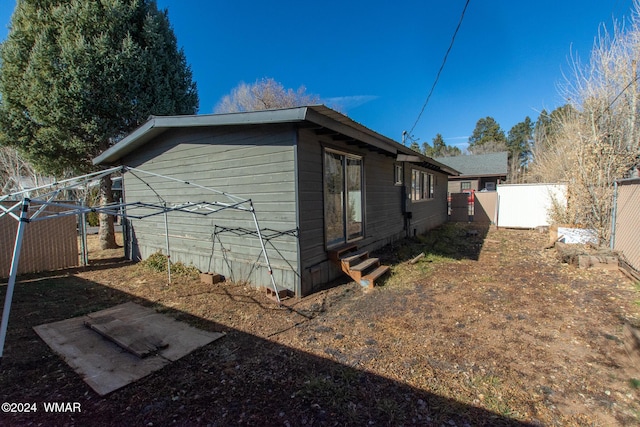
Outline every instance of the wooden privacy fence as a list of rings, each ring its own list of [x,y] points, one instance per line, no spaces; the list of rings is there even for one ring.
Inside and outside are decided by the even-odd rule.
[[[449,220],[455,222],[468,222],[472,221],[473,215],[473,202],[471,193],[450,193],[448,198],[449,208]]]
[[[75,215],[53,218],[46,221],[37,221],[29,223],[25,228],[19,265],[18,274],[55,270],[79,265],[78,239],[76,217]],[[16,219],[8,215],[3,215],[0,219],[0,278],[7,278],[9,275],[18,223]],[[3,206],[9,207],[17,202],[1,202]],[[52,206],[47,209],[52,211],[60,208]]]
[[[498,197],[497,192],[475,192],[474,215],[474,222],[485,223],[493,223],[496,221],[496,217],[498,205]]]
[[[449,198],[449,220],[455,222],[495,223],[496,216],[498,201],[497,192],[473,192],[469,193],[450,193]]]
[[[616,184],[616,190],[614,210],[614,216],[611,241],[611,245],[614,250],[619,253],[621,258],[636,274],[640,275],[640,178],[630,178],[632,179],[619,180]]]

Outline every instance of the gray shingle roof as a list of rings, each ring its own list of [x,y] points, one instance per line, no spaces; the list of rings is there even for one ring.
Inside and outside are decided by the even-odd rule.
[[[452,157],[444,157],[436,158],[435,160],[461,172],[461,176],[505,175],[507,175],[508,167],[508,152],[499,152],[477,155],[464,155]]]

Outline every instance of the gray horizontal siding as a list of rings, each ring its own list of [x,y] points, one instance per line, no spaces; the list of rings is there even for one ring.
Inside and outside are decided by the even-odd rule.
[[[406,163],[405,170],[405,184],[410,186],[411,182],[411,169],[415,169],[433,174],[436,180],[434,187],[434,195],[433,199],[416,201],[407,200],[407,210],[412,212],[412,218],[409,225],[409,231],[410,235],[417,235],[422,234],[431,229],[446,222],[447,218],[447,204],[448,176],[444,174],[412,165]]]
[[[323,144],[330,148],[363,157],[365,185],[365,238],[357,242],[358,246],[370,250],[375,250],[403,236],[404,230],[401,202],[401,187],[394,186],[394,158],[352,145],[334,141],[327,137],[318,136],[306,129],[301,129],[299,133],[298,146],[299,181],[298,186],[300,213],[300,239],[302,286],[302,294],[309,294],[324,284],[342,275],[339,269],[328,261],[325,245],[323,191]]]
[[[316,135],[310,130],[300,129],[298,140],[298,189],[300,212],[300,241],[302,282],[301,286],[303,295],[312,292],[328,282],[342,275],[339,269],[328,261],[324,240],[323,174],[322,166],[323,156],[323,146],[363,157],[365,186],[365,237],[357,242],[358,247],[371,251],[402,238],[407,234],[403,212],[403,203],[408,202],[407,208],[413,212],[409,233],[415,228],[417,235],[445,222],[447,218],[447,175],[418,167],[414,167],[437,175],[433,200],[414,203],[403,200],[402,186],[395,185],[394,174],[395,159],[354,145],[334,141],[329,137]],[[411,164],[404,163],[404,185],[409,187],[411,183]]]
[[[387,156],[383,156],[373,153],[367,157],[365,162],[366,192],[367,197],[366,204],[366,240],[378,247],[388,243],[390,237],[394,237],[403,232],[404,226],[404,221],[402,213],[402,206],[401,187],[394,184],[394,159]]]
[[[168,131],[146,145],[144,150],[133,152],[124,160],[125,164],[142,170],[176,178],[243,198],[252,200],[260,227],[283,231],[296,230],[295,168],[294,163],[294,131],[288,124],[250,127],[227,127]],[[231,233],[218,234],[214,245],[213,236],[216,226],[256,230],[251,212],[226,209],[204,217],[180,212],[172,212],[167,215],[172,260],[194,265],[202,271],[212,270],[238,280],[249,281],[258,286],[270,286],[270,280],[262,257],[259,238],[249,236],[237,236]],[[166,201],[167,205],[188,202],[208,202],[235,203],[224,195],[180,182],[133,171],[124,174],[125,200],[157,203],[159,199]],[[297,239],[290,235],[272,239],[266,246],[276,279],[281,278],[279,285],[293,290],[297,281]],[[164,214],[132,222],[137,256],[143,259],[160,250],[166,252]],[[146,209],[132,209],[143,214]]]

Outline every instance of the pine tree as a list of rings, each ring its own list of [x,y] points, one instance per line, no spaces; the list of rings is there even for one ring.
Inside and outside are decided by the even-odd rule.
[[[526,167],[530,158],[531,152],[531,144],[533,137],[534,124],[528,115],[524,121],[518,123],[511,128],[508,134],[507,142],[507,146],[509,154],[509,158],[511,174],[511,179],[516,180],[518,171],[522,167]]]
[[[506,146],[507,141],[504,132],[494,118],[488,116],[477,121],[473,132],[468,141],[469,145],[468,150],[475,154],[480,154],[480,151],[487,152],[481,147],[484,146],[491,147],[490,151],[503,151]]]
[[[453,146],[448,146],[444,140],[443,136],[439,133],[432,139],[432,146],[427,145],[429,149],[425,149],[425,155],[433,158],[442,157],[447,157],[456,156],[461,154],[461,150],[457,147]]]
[[[74,0],[18,0],[11,22],[9,36],[0,48],[0,144],[15,146],[41,170],[49,174],[84,173],[93,170],[92,159],[142,123],[151,115],[194,114],[198,106],[197,90],[183,51],[179,49],[166,11],[159,11],[154,0],[108,0],[96,1]],[[101,240],[103,247],[115,246],[112,218],[105,216],[101,222]],[[111,180],[107,177],[101,184],[103,202],[111,202]]]

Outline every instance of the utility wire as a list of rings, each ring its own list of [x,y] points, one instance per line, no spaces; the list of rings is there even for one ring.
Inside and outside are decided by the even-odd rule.
[[[467,0],[462,12],[460,19],[452,37],[450,44],[443,59],[443,61],[437,74],[434,82],[423,106],[416,120],[408,134],[411,135],[419,121],[433,93],[447,60],[449,54],[452,48],[457,34],[460,28],[466,11],[469,4],[470,0]]]
[[[631,87],[631,85],[638,81],[640,78],[640,76],[637,76],[629,82],[616,96],[603,111],[600,115],[600,116],[604,115],[623,94],[625,91]]]

